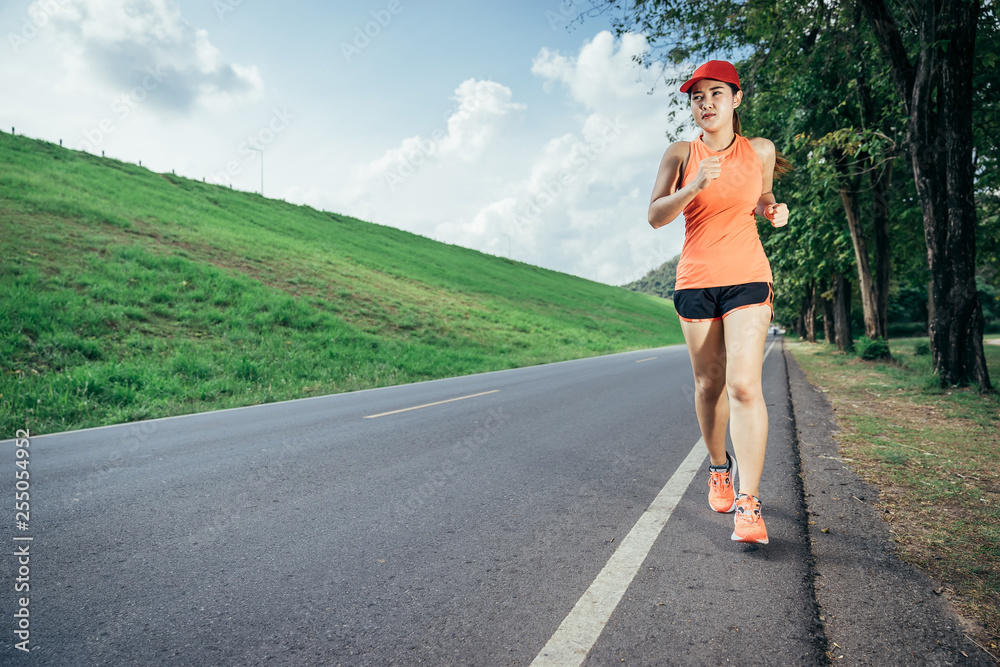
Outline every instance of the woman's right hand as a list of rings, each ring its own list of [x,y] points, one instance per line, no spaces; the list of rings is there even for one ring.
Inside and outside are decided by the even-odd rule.
[[[722,158],[718,156],[711,156],[701,160],[695,180],[696,187],[700,190],[704,190],[710,185],[712,181],[720,177],[721,173]]]

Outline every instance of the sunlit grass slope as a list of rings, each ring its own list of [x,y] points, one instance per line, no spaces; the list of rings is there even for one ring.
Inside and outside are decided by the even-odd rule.
[[[63,149],[50,143],[0,134],[0,438],[13,437],[17,427],[43,433],[501,369],[683,342],[669,301],[438,242],[391,228]]]

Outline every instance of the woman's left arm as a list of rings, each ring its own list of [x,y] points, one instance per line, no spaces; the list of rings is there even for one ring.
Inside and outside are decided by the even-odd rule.
[[[778,203],[772,191],[772,187],[776,152],[773,144],[770,140],[763,138],[754,138],[749,140],[762,163],[762,191],[755,210],[756,214],[769,220],[773,227],[782,227],[788,223],[788,207],[783,203]]]

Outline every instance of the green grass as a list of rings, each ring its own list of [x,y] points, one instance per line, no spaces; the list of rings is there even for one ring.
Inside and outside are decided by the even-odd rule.
[[[981,621],[984,627],[980,640],[995,653],[1000,649],[1000,490],[995,461],[1000,438],[1000,396],[979,394],[973,388],[942,389],[932,371],[926,338],[891,339],[892,362],[865,362],[852,355],[839,354],[832,346],[794,342],[790,348],[811,382],[826,391],[834,407],[840,432],[836,435],[844,455],[865,480],[881,489],[883,505],[891,511],[887,516],[902,557],[940,580],[966,614]],[[1000,345],[984,346],[992,382],[1000,381]]]
[[[52,144],[0,133],[0,435],[25,427],[43,433],[488,371],[683,342],[669,301],[434,241],[389,227],[240,192],[62,148]]]

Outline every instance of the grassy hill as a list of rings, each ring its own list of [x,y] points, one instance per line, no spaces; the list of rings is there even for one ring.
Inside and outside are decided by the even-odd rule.
[[[43,433],[501,369],[682,342],[671,304],[656,298],[435,241],[387,227],[187,179],[0,132],[0,437],[13,437],[16,427]]]

